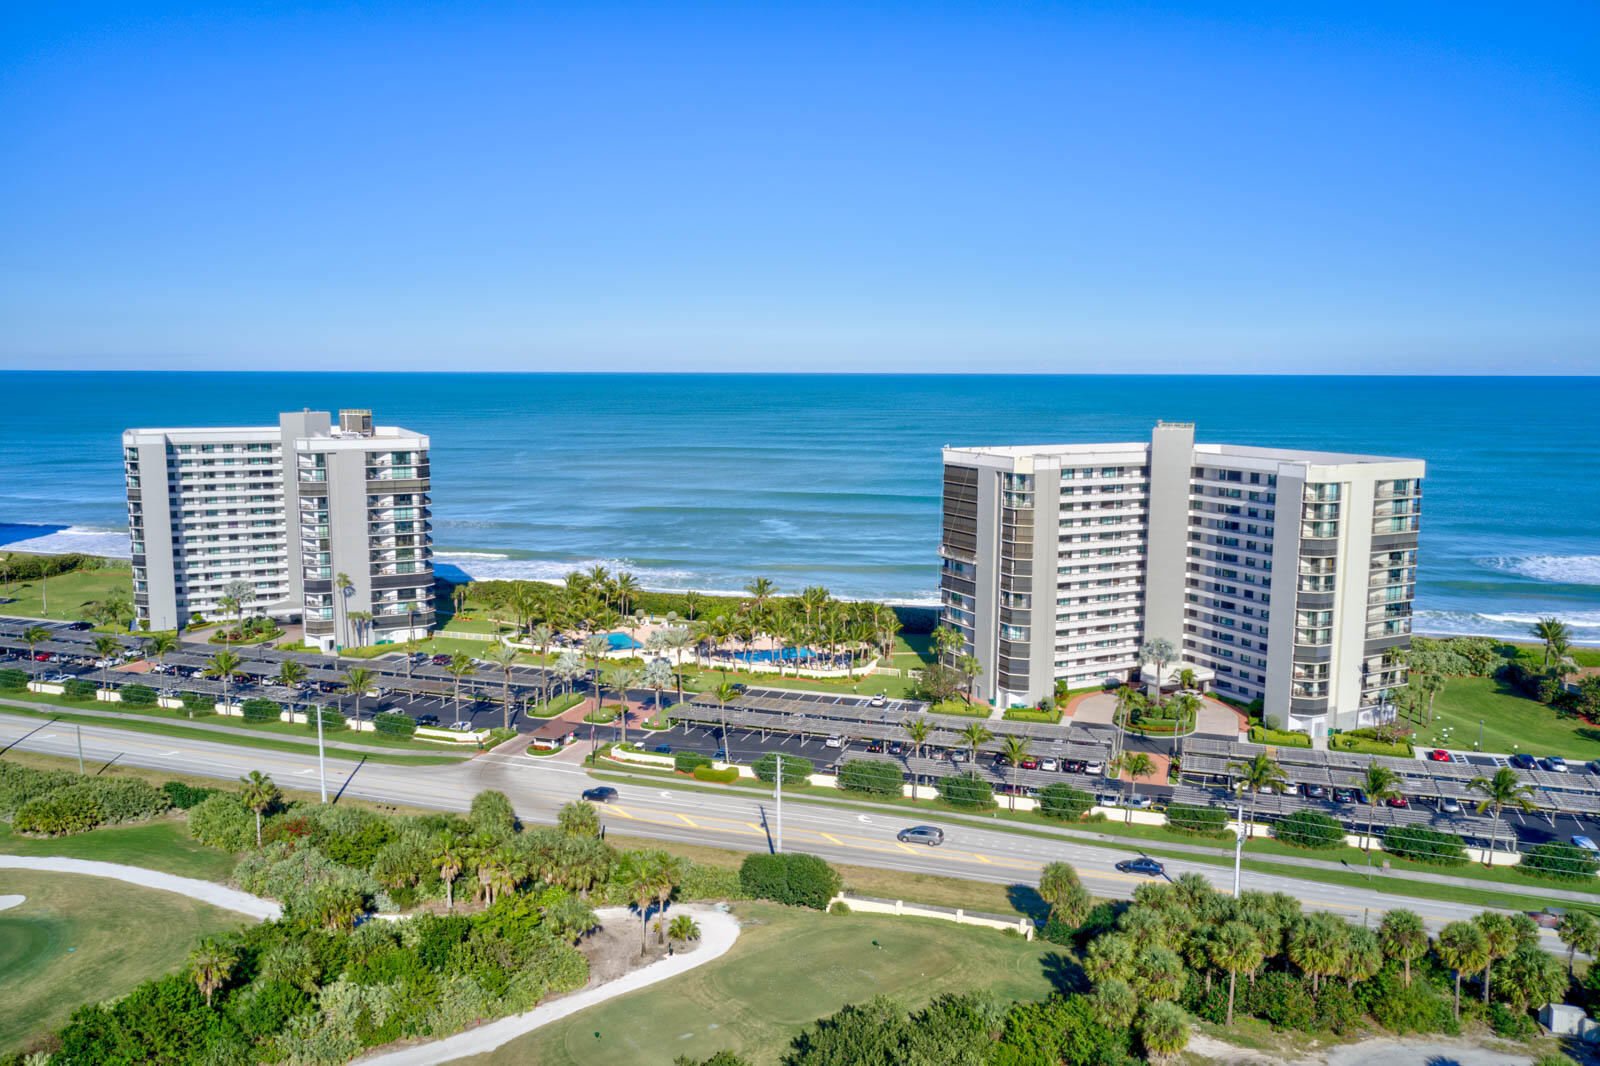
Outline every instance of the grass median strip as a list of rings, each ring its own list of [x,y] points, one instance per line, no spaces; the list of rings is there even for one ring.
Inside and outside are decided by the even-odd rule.
[[[232,746],[258,748],[303,755],[315,752],[315,740],[300,742],[187,728],[158,720],[127,717],[105,718],[68,712],[39,711],[0,700],[0,713],[74,724],[96,726],[172,737],[176,739],[214,743]],[[369,752],[330,748],[330,757],[348,761],[364,759],[369,761],[411,766],[454,765],[462,761],[461,757],[440,755],[397,755],[382,749],[375,749]]]

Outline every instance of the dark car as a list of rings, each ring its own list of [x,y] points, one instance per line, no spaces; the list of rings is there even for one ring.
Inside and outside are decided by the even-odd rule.
[[[1512,767],[1523,769],[1534,769],[1537,765],[1536,759],[1531,755],[1524,753],[1520,753],[1510,757],[1509,762]]]
[[[1307,798],[1321,800],[1327,798],[1327,792],[1322,786],[1316,785],[1306,785],[1303,789],[1303,795]]]
[[[437,715],[429,714],[424,714],[417,717],[416,721],[419,726],[431,727],[435,727],[439,725],[440,720]]]
[[[434,654],[431,660],[432,664],[438,666],[444,666],[450,664],[452,656],[444,654]]]
[[[600,786],[584,790],[581,795],[582,800],[594,803],[608,803],[616,799],[618,794],[616,789],[608,786]]]
[[[654,752],[660,754],[671,754],[673,749],[670,744],[661,744],[655,746],[653,749]]]
[[[78,621],[70,624],[68,628],[75,631],[87,631],[93,629],[93,623],[85,621]]]
[[[892,742],[889,746],[889,754],[896,756],[902,756],[904,753],[904,746],[898,742]]]
[[[1164,876],[1164,866],[1155,860],[1145,857],[1116,862],[1116,870],[1125,873],[1132,873],[1155,877]]]
[[[1084,772],[1085,764],[1083,760],[1073,759],[1069,759],[1062,762],[1062,771],[1069,773],[1080,773]]]
[[[869,753],[879,753],[883,752],[883,745],[882,741],[876,740],[869,740],[864,749]]]
[[[725,762],[728,761],[728,753],[726,749],[719,747],[714,752],[712,756],[713,760]]]
[[[897,832],[897,841],[912,843],[921,843],[931,846],[936,846],[942,844],[944,840],[943,830],[937,827],[922,825],[917,825]]]
[[[1334,788],[1332,794],[1333,801],[1340,804],[1353,804],[1359,801],[1355,790],[1347,788]]]

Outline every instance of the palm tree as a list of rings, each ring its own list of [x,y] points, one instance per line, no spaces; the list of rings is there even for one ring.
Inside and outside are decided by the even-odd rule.
[[[973,654],[962,654],[958,661],[958,668],[963,677],[966,703],[969,708],[972,704],[976,679],[982,674],[982,666],[980,660]]]
[[[1436,696],[1445,688],[1445,677],[1431,666],[1424,666],[1414,673],[1412,683],[1413,690],[1427,701],[1427,722],[1431,724],[1434,714],[1434,703]]]
[[[454,699],[458,719],[461,711],[461,683],[463,678],[471,676],[476,673],[476,668],[470,657],[459,651],[452,655],[451,660],[445,667],[446,671],[452,676],[454,687]]]
[[[510,688],[511,677],[510,670],[515,663],[518,652],[507,643],[497,643],[487,656],[501,671],[503,728],[510,730],[511,693]]]
[[[1523,811],[1529,811],[1535,808],[1530,798],[1533,794],[1532,787],[1523,784],[1510,767],[1500,767],[1491,779],[1479,775],[1468,782],[1467,789],[1484,794],[1484,798],[1477,803],[1476,812],[1481,815],[1487,808],[1494,811],[1493,827],[1489,852],[1489,866],[1493,865],[1494,853],[1498,840],[1498,832],[1504,809],[1508,806],[1514,806]]]
[[[1369,980],[1383,967],[1383,953],[1378,935],[1365,927],[1350,927],[1339,973],[1345,978],[1347,990],[1353,990],[1354,982]]]
[[[223,615],[221,626],[224,646],[228,646],[231,636],[227,616],[237,611],[242,615],[241,602],[226,593],[217,599],[217,606]]]
[[[703,596],[694,590],[690,590],[683,593],[681,598],[684,605],[686,620],[694,621],[703,601]]]
[[[1539,618],[1531,629],[1530,633],[1544,643],[1543,665],[1548,668],[1554,659],[1558,666],[1562,656],[1570,646],[1570,629],[1556,617]]]
[[[356,642],[358,646],[364,646],[369,629],[374,617],[373,613],[368,611],[355,611],[348,614],[349,621],[353,623]]]
[[[29,648],[30,660],[36,653],[36,645],[48,641],[50,637],[49,631],[38,625],[33,625],[24,629],[20,638]]]
[[[205,676],[220,678],[222,686],[222,702],[225,707],[229,706],[229,689],[233,676],[242,664],[242,660],[239,655],[226,648],[210,657],[203,671]]]
[[[640,683],[640,673],[632,667],[619,666],[611,672],[608,682],[618,697],[619,705],[617,720],[620,724],[620,739],[622,744],[627,744],[627,728],[629,711],[628,696],[629,690]]]
[[[1488,942],[1480,927],[1469,921],[1454,921],[1441,928],[1436,944],[1436,950],[1442,962],[1454,971],[1454,1013],[1458,1022],[1460,1014],[1460,987],[1461,977],[1464,972],[1475,972],[1482,968],[1488,959]]]
[[[1250,792],[1250,812],[1248,824],[1244,829],[1247,838],[1253,837],[1257,799],[1260,793],[1269,789],[1281,787],[1287,779],[1280,767],[1263,752],[1258,754],[1246,763],[1229,763],[1226,769],[1229,773],[1238,777],[1237,789]]]
[[[1226,1024],[1231,1026],[1235,998],[1236,978],[1240,971],[1252,972],[1263,962],[1263,947],[1254,930],[1242,921],[1233,920],[1223,923],[1205,943],[1211,964],[1229,973],[1229,991]]]
[[[978,748],[993,738],[993,734],[981,723],[974,722],[965,727],[959,734],[970,748],[972,764],[976,765]]]
[[[1161,687],[1166,666],[1177,658],[1177,651],[1171,641],[1163,637],[1156,637],[1144,642],[1139,649],[1139,661],[1143,664],[1155,665],[1156,671],[1156,680],[1154,685],[1152,702],[1158,709],[1161,704]]]
[[[1490,1003],[1490,993],[1493,965],[1496,960],[1509,957],[1518,945],[1517,929],[1506,915],[1492,911],[1483,911],[1472,919],[1485,936],[1486,951],[1483,966],[1483,1001],[1486,1006]]]
[[[568,650],[562,652],[558,657],[554,668],[554,672],[557,678],[565,683],[567,694],[572,694],[576,681],[584,675],[585,671],[581,656],[575,651]]]
[[[163,665],[164,656],[175,651],[179,648],[179,642],[174,634],[162,632],[151,635],[144,640],[146,658],[153,658],[158,668]]]
[[[665,946],[666,938],[661,926],[660,916],[664,915],[667,902],[676,886],[683,880],[687,870],[687,865],[684,860],[663,851],[653,852],[650,870],[655,889],[658,937],[658,944]]]
[[[656,898],[657,887],[659,879],[649,852],[636,852],[626,854],[616,873],[614,880],[623,887],[624,891],[639,910],[642,930],[641,955],[646,952],[648,945],[648,912],[651,901]]]
[[[440,878],[445,883],[447,891],[447,910],[453,910],[453,883],[459,876],[465,864],[464,849],[460,840],[454,833],[447,831],[439,837],[433,862],[440,867]]]
[[[1072,927],[1081,925],[1093,903],[1091,896],[1082,885],[1073,867],[1064,862],[1050,862],[1042,868],[1038,891],[1040,896],[1050,907],[1050,917]]]
[[[776,585],[768,579],[763,577],[757,577],[744,586],[744,591],[749,594],[754,605],[758,611],[763,610],[777,593]]]
[[[208,1009],[211,1005],[213,994],[227,982],[238,960],[237,955],[218,938],[205,938],[191,952],[188,962],[189,972],[197,987],[204,995]]]
[[[701,938],[701,929],[689,914],[680,914],[674,917],[666,933],[671,939],[686,942],[697,940]]]
[[[1403,967],[1405,984],[1409,988],[1411,980],[1411,962],[1425,954],[1429,945],[1429,938],[1422,920],[1415,912],[1405,909],[1395,909],[1386,913],[1379,926],[1378,935],[1384,951],[1389,957],[1401,960]]]
[[[346,688],[354,697],[354,706],[355,718],[358,725],[360,721],[361,699],[372,686],[374,677],[371,670],[361,667],[354,667],[347,670],[342,680]]]
[[[257,845],[259,849],[262,844],[262,828],[261,821],[263,813],[275,806],[281,798],[281,794],[275,783],[268,777],[257,770],[253,770],[241,780],[244,786],[241,790],[240,798],[245,805],[254,811],[255,815]]]
[[[1181,1007],[1167,1000],[1154,1000],[1145,1003],[1140,1013],[1139,1031],[1141,1040],[1152,1061],[1164,1062],[1175,1056],[1187,1046],[1189,1033],[1187,1017]]]
[[[116,638],[106,634],[102,634],[93,640],[93,646],[101,659],[101,672],[102,688],[109,688],[109,670],[111,657],[122,651],[122,645]]]
[[[599,837],[598,813],[593,804],[581,800],[567,803],[558,812],[557,828],[566,836]]]
[[[530,643],[539,649],[541,665],[547,663],[549,647],[555,637],[555,632],[549,624],[541,623],[532,628],[529,637]]]
[[[1558,937],[1569,949],[1568,977],[1572,976],[1576,951],[1582,950],[1587,954],[1593,954],[1600,943],[1600,926],[1588,912],[1577,910],[1569,910],[1560,920],[1557,926]]]
[[[1371,759],[1358,786],[1369,808],[1369,821],[1364,848],[1370,852],[1371,848],[1377,808],[1386,801],[1400,795],[1397,785],[1400,778],[1395,773]]]
[[[292,690],[296,688],[306,677],[306,667],[300,662],[292,659],[283,661],[280,666],[276,679],[278,684]]]
[[[729,742],[726,720],[726,707],[728,703],[737,699],[740,693],[738,688],[735,684],[724,682],[715,688],[713,695],[718,701],[722,727],[721,738],[722,744],[725,751]]]
[[[1010,795],[1010,809],[1015,810],[1015,798],[1017,787],[1017,775],[1020,769],[1020,763],[1028,755],[1031,745],[1028,738],[1011,734],[1002,737],[1002,753],[1008,763],[1011,772],[1012,784]]]
[[[689,628],[685,626],[673,626],[660,631],[664,637],[666,648],[674,653],[677,688],[677,701],[681,703],[683,699],[683,651],[696,644]]]
[[[1139,777],[1150,775],[1154,770],[1154,765],[1149,755],[1143,752],[1126,753],[1122,756],[1121,765],[1122,770],[1128,773],[1130,778],[1130,791],[1133,799],[1137,801],[1137,782]]]
[[[671,666],[664,658],[656,658],[648,662],[644,669],[642,678],[644,686],[653,691],[657,719],[659,719],[662,711],[662,692],[672,682],[673,672]]]
[[[348,629],[348,605],[344,602],[354,587],[354,583],[347,574],[340,572],[335,577],[335,587],[337,591],[336,602],[336,614],[341,615],[340,633],[347,645],[350,639]]]
[[[1318,913],[1304,917],[1291,935],[1288,945],[1288,957],[1297,967],[1312,977],[1314,994],[1319,990],[1320,979],[1340,972],[1347,949],[1350,928],[1344,920],[1330,914]]]

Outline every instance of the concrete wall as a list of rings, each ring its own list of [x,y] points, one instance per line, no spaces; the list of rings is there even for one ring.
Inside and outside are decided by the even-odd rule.
[[[939,908],[900,900],[880,900],[840,894],[830,899],[830,906],[837,902],[845,904],[852,911],[858,913],[931,918],[1000,930],[1014,930],[1029,941],[1034,938],[1035,928],[1032,922],[1025,918],[1010,919],[994,916],[971,914],[962,909]]]
[[[1183,648],[1190,506],[1189,501],[1191,471],[1195,462],[1193,424],[1161,424],[1153,429],[1149,463],[1150,470],[1143,622],[1143,640],[1163,637],[1179,650]]]

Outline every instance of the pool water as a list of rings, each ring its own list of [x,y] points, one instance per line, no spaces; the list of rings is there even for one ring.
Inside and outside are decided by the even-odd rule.
[[[790,662],[801,659],[811,658],[815,654],[810,648],[798,648],[788,647],[780,650],[765,650],[746,652],[735,652],[732,657],[736,661],[751,663],[762,663],[778,661]]]
[[[614,632],[606,635],[607,643],[612,650],[631,650],[643,648],[643,644],[635,640],[628,633]]]

